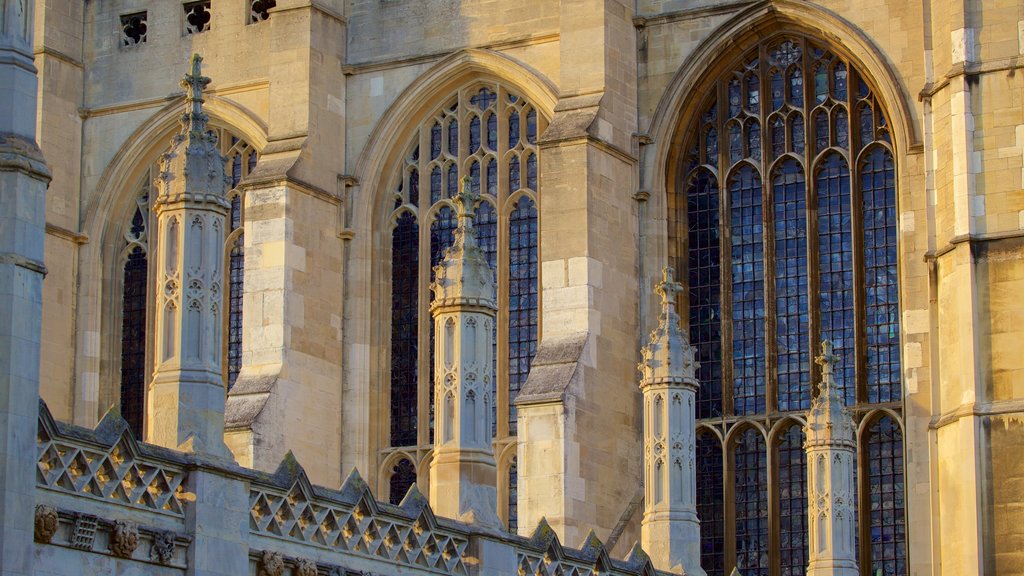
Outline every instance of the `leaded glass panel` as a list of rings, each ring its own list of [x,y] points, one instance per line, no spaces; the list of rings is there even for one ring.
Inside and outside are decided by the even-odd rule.
[[[749,166],[743,166],[731,179],[729,187],[730,199],[730,227],[732,231],[731,253],[733,349],[733,387],[734,409],[737,414],[753,414],[765,411],[765,347],[764,320],[765,316],[763,222],[761,181],[755,170]]]
[[[418,266],[418,242],[419,228],[414,216],[408,212],[402,212],[392,233],[392,246],[391,367],[391,443],[398,446],[416,443],[417,417],[417,348],[418,334],[417,278],[414,272]]]
[[[412,484],[416,482],[416,472],[413,464],[410,460],[402,458],[392,469],[389,484],[389,491],[390,493],[389,502],[394,505],[400,504],[404,498]]]
[[[805,435],[800,425],[792,425],[782,435],[777,447],[778,468],[779,542],[781,576],[804,576],[808,562],[807,476],[806,463],[806,453],[803,446]]]
[[[736,568],[743,574],[749,576],[767,576],[769,568],[768,551],[768,507],[766,451],[763,437],[756,429],[748,428],[738,438],[734,449],[734,481],[736,552]]]
[[[809,345],[808,274],[806,228],[805,177],[803,167],[794,159],[788,158],[776,171],[772,181],[774,201],[775,300],[777,388],[779,410],[806,410],[810,403],[810,360]]]
[[[701,544],[701,566],[709,576],[725,576],[724,548],[725,538],[724,513],[725,509],[721,442],[711,433],[698,434],[695,448],[696,456],[696,507],[700,522]]]
[[[906,575],[906,543],[904,467],[902,446],[903,440],[899,425],[889,417],[884,417],[874,424],[869,433],[867,450],[869,519],[871,558],[870,573],[875,574],[879,572],[884,576]]]

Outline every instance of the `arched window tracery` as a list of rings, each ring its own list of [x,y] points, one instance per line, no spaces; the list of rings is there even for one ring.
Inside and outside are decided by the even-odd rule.
[[[391,289],[392,297],[390,363],[390,446],[384,448],[381,461],[397,448],[417,447],[421,451],[429,451],[435,435],[433,387],[434,337],[429,310],[432,270],[452,241],[457,218],[449,200],[458,192],[463,177],[469,177],[472,189],[480,194],[476,222],[477,239],[495,273],[499,310],[495,327],[495,372],[491,432],[500,446],[515,441],[515,413],[512,402],[526,378],[537,345],[539,322],[538,194],[539,184],[537,136],[547,122],[516,89],[500,83],[475,81],[461,87],[421,123],[406,151],[396,176],[391,237]],[[510,480],[507,492],[513,492],[515,483]]]
[[[153,323],[148,313],[150,296],[154,293],[150,268],[156,260],[148,255],[155,253],[157,240],[148,234],[156,222],[151,210],[152,184],[157,168],[154,164],[148,168],[136,188],[135,204],[125,228],[124,241],[121,253],[120,336],[120,410],[136,437],[143,438],[145,406],[145,391],[152,368],[152,360],[147,353],[153,341],[150,336]],[[259,154],[252,145],[224,128],[214,127],[221,153],[226,160],[225,171],[231,180],[229,224],[224,248],[228,263],[225,272],[226,300],[222,348],[225,361],[225,382],[229,389],[236,379],[241,366],[243,277],[244,271],[244,199],[236,187],[255,167]]]
[[[791,426],[788,415],[808,409],[820,373],[813,361],[820,340],[831,339],[840,358],[835,379],[857,415],[879,405],[892,411],[896,432],[901,400],[898,297],[895,163],[886,116],[868,78],[850,58],[817,40],[795,34],[777,34],[750,48],[700,93],[708,95],[689,122],[679,160],[669,230],[674,268],[685,271],[689,289],[683,297],[692,344],[697,347],[698,377],[697,418],[726,436],[733,428],[754,423]],[[710,575],[725,575],[735,566],[743,573],[802,574],[806,568],[806,518],[802,432],[795,426],[776,433],[772,444],[744,442],[754,429],[745,427],[723,460],[720,446],[710,433],[699,437],[696,451],[712,460],[698,464],[698,507],[702,522],[702,564]],[[902,439],[891,427],[858,446],[861,489],[876,488],[879,513],[872,517],[873,500],[861,493],[858,521],[877,546],[861,546],[859,561],[904,575],[903,507]],[[771,509],[782,511],[765,538],[760,527],[761,494]]]

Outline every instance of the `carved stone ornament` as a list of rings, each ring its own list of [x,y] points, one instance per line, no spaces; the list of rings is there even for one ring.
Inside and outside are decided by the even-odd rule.
[[[258,576],[283,576],[285,567],[283,558],[281,554],[273,551],[263,551],[258,566]]]
[[[34,538],[36,542],[45,544],[50,542],[57,531],[59,526],[59,520],[56,508],[48,505],[40,504],[35,507],[34,524]]]
[[[175,533],[168,531],[157,532],[154,536],[150,552],[150,559],[167,565],[171,560],[174,552],[175,544]]]
[[[109,549],[113,555],[123,558],[131,558],[139,544],[139,534],[137,526],[133,523],[119,520],[115,522],[110,538]]]
[[[318,572],[317,564],[314,560],[306,559],[298,559],[294,574],[296,576],[317,576]]]

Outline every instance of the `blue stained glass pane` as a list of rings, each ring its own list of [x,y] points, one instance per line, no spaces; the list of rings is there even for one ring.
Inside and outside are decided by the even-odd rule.
[[[903,438],[898,424],[888,417],[884,417],[870,428],[866,457],[868,464],[868,495],[870,527],[870,547],[871,551],[870,574],[880,573],[886,576],[903,576],[907,575],[906,553],[905,488],[903,450]]]
[[[458,192],[459,188],[458,173],[458,168],[454,163],[448,166],[447,175],[447,196],[452,199]]]
[[[765,412],[764,264],[761,180],[753,168],[744,165],[731,179],[729,185],[732,240],[731,244],[733,357],[733,385],[734,409],[736,414],[754,414]]]
[[[859,126],[861,142],[860,143],[862,147],[870,143],[874,140],[874,121],[871,107],[866,104],[863,104],[859,111]]]
[[[487,171],[487,192],[493,196],[497,194],[497,163],[495,159],[491,158],[488,162]]]
[[[806,472],[806,453],[803,447],[805,436],[801,427],[795,424],[782,434],[777,450],[778,459],[779,527],[780,559],[781,576],[805,576],[808,562],[808,534]]]
[[[537,128],[537,115],[536,110],[532,109],[527,114],[526,140],[531,144],[536,144]]]
[[[805,145],[805,133],[803,116],[799,113],[792,113],[789,119],[792,144],[791,151],[797,154],[803,154]]]
[[[520,135],[520,118],[518,110],[513,110],[509,116],[509,141],[508,146],[510,149],[515,147],[519,143]]]
[[[868,402],[892,402],[901,400],[901,374],[899,344],[900,323],[898,305],[897,266],[897,225],[894,164],[891,154],[883,148],[877,147],[870,151],[860,173],[863,208],[865,307],[866,322],[867,384]]]
[[[742,141],[742,137],[740,124],[737,121],[729,124],[728,129],[730,162],[734,163],[743,158]]]
[[[798,67],[793,67],[789,73],[789,85],[788,100],[790,105],[798,107],[802,107],[804,98],[803,91],[803,78],[801,69]]]
[[[852,229],[849,171],[845,160],[839,154],[830,154],[818,169],[816,181],[818,217],[819,269],[819,303],[821,319],[821,338],[831,340],[840,359],[835,369],[835,376],[838,386],[843,392],[847,405],[853,405],[855,400],[855,373],[854,340],[855,336]]]
[[[535,154],[529,154],[527,157],[527,188],[533,190],[537,190],[537,159]]]
[[[509,429],[511,435],[515,435],[517,430],[516,413],[513,403],[520,389],[527,379],[538,341],[538,314],[539,308],[538,285],[538,240],[537,211],[532,200],[524,196],[518,200],[509,218],[509,343],[508,347],[509,373]]]
[[[459,155],[458,146],[458,121],[453,119],[448,125],[448,153],[455,156]]]
[[[824,102],[828,95],[829,90],[827,68],[825,64],[819,64],[814,71],[814,79],[815,101],[816,104],[820,104]]]
[[[237,187],[242,177],[242,159],[240,154],[236,153],[231,157],[231,188]]]
[[[480,163],[474,160],[470,165],[470,171],[471,188],[474,193],[479,194],[480,190]]]
[[[746,78],[746,106],[748,111],[754,114],[758,113],[760,109],[760,88],[759,79],[756,74],[749,74]]]
[[[808,277],[806,227],[805,175],[802,166],[794,160],[787,160],[775,172],[772,183],[774,200],[776,329],[775,340],[777,355],[778,393],[778,408],[782,411],[808,409],[811,399],[809,352]]]
[[[736,568],[746,576],[767,576],[769,571],[768,535],[767,455],[763,437],[756,429],[750,428],[743,432],[737,441],[734,451],[734,466],[735,480],[733,488],[735,497]]]
[[[782,74],[779,70],[776,69],[772,71],[770,83],[771,87],[772,111],[777,110],[781,108],[785,100],[785,83]]]
[[[430,198],[431,204],[435,203],[440,200],[442,189],[442,172],[440,166],[433,166],[431,173]]]
[[[407,459],[402,459],[393,467],[391,476],[389,480],[390,504],[399,505],[407,493],[412,484],[416,482],[416,471],[411,461]]]
[[[442,133],[440,123],[435,122],[431,129],[431,160],[437,159],[441,152],[441,143]]]
[[[735,117],[741,112],[741,91],[740,80],[735,78],[730,81],[728,89],[729,109],[729,113],[730,117]]]
[[[434,268],[443,259],[445,250],[452,245],[454,238],[454,231],[457,225],[457,219],[455,211],[445,205],[437,213],[430,230],[431,239],[430,248],[430,279],[431,283],[435,280],[434,273]],[[430,414],[429,424],[430,428],[430,442],[434,442],[434,387],[428,381]],[[429,374],[434,375],[435,349],[435,338],[434,331],[430,329],[429,350]],[[429,299],[433,300],[433,294],[431,290]]]
[[[492,113],[487,115],[487,145],[489,149],[493,151],[497,149],[497,116]]]
[[[255,168],[258,159],[258,155],[254,152],[250,151],[248,158],[248,173],[251,174]],[[237,184],[234,185],[237,186]]]
[[[509,166],[509,191],[514,192],[520,189],[520,164],[518,156],[514,156],[510,159]]]
[[[849,125],[848,116],[845,110],[841,109],[836,112],[835,128],[836,130],[836,146],[846,149],[849,149]]]
[[[411,204],[418,205],[419,197],[419,175],[418,170],[412,169],[409,173],[409,183],[408,188],[409,194],[408,199]]]
[[[490,107],[497,99],[497,95],[485,86],[478,91],[478,93],[470,98],[470,102],[482,111]]]
[[[828,113],[822,110],[818,110],[814,115],[815,143],[815,153],[819,154],[829,147],[829,130]]]
[[[747,124],[747,140],[748,156],[756,160],[761,160],[761,131],[759,122],[755,119],[750,119]]]
[[[834,94],[837,100],[846,101],[848,93],[847,88],[847,70],[845,64],[840,62],[835,65],[833,72]]]
[[[700,170],[691,181],[687,192],[689,314],[689,326],[691,340],[696,349],[697,360],[700,364],[696,374],[700,385],[697,394],[696,414],[699,419],[721,415],[721,341],[719,206],[718,183],[708,170]]]
[[[391,411],[391,446],[404,446],[416,444],[418,336],[418,226],[413,215],[407,212],[400,216],[392,233],[391,381],[390,397]]]
[[[706,163],[712,166],[718,166],[718,136],[717,131],[713,128],[708,128],[705,139],[705,151]]]
[[[497,289],[497,213],[489,202],[481,201],[476,213],[475,230],[478,244],[484,252],[485,259],[492,272],[496,291]],[[496,398],[497,377],[492,379],[491,401],[491,408],[492,436],[496,434],[497,410],[496,402],[492,400]],[[492,353],[492,367],[496,376],[497,372],[497,324],[493,324],[492,329],[493,346]]]
[[[469,146],[469,153],[472,154],[476,153],[480,149],[481,135],[481,122],[479,117],[475,116],[474,115],[470,123],[469,137],[470,141]]]
[[[772,159],[774,160],[786,152],[785,129],[785,124],[781,116],[774,116],[771,122],[771,143]]]
[[[723,468],[721,443],[710,432],[698,435],[695,448],[696,456],[696,507],[700,522],[701,548],[701,566],[709,576],[724,576],[724,546],[725,538]]]

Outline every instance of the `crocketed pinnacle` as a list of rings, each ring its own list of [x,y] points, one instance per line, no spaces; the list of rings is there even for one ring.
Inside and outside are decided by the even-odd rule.
[[[666,266],[663,270],[663,279],[655,286],[655,291],[661,298],[661,310],[659,316],[659,325],[650,335],[649,344],[641,350],[643,360],[638,367],[641,373],[641,387],[657,384],[698,386],[694,373],[699,365],[694,359],[696,350],[690,344],[686,331],[681,328],[679,318],[675,308],[676,295],[684,290],[683,286],[674,280],[674,269]]]
[[[452,245],[446,249],[442,260],[434,269],[435,280],[431,285],[434,295],[433,309],[457,305],[471,305],[491,309],[496,309],[495,295],[494,273],[488,264],[483,250],[477,243],[474,225],[476,204],[480,198],[479,194],[473,190],[470,178],[465,177],[461,191],[452,198],[457,214],[457,226],[454,232]]]

